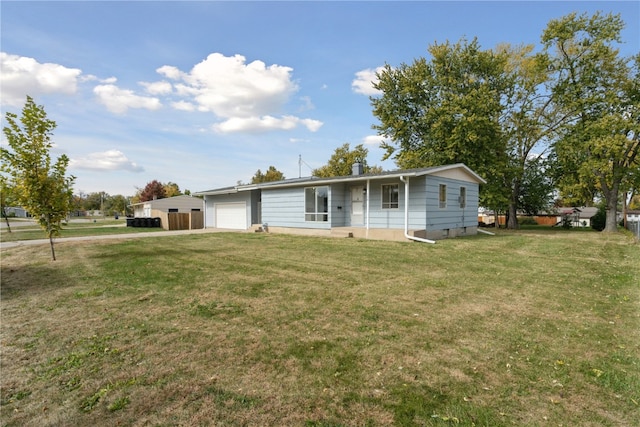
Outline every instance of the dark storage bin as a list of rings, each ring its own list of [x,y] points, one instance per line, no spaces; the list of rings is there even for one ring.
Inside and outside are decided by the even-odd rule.
[[[134,218],[133,226],[136,227],[141,227],[143,226],[142,222],[142,218]]]
[[[134,225],[134,218],[126,218],[126,226],[129,227],[133,227]]]
[[[157,218],[153,218],[153,227],[161,228],[161,218],[159,217],[155,217]]]

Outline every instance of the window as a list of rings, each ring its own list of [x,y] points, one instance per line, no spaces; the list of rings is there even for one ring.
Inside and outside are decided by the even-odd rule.
[[[399,188],[398,184],[392,184],[388,185],[382,185],[382,209],[398,209],[398,202]]]
[[[461,209],[465,209],[466,207],[466,188],[464,187],[460,187],[459,202],[460,207]]]
[[[439,208],[446,208],[447,202],[447,186],[444,184],[440,184],[439,187]]]
[[[319,221],[324,222],[328,221],[328,186],[323,186],[321,187],[310,187],[305,189],[305,221]]]

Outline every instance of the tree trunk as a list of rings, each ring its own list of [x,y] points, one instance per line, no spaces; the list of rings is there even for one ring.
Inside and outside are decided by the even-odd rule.
[[[606,218],[605,227],[603,232],[617,232],[617,207],[618,195],[616,191],[612,190],[605,193],[606,205]]]
[[[50,246],[51,247],[52,259],[54,261],[56,261],[55,251],[54,246],[53,235],[51,234],[49,234]]]
[[[9,234],[10,233],[12,232],[10,225],[10,221],[9,221],[5,207],[3,207],[2,210],[2,212],[5,218]]]
[[[518,221],[517,218],[517,208],[516,204],[512,201],[509,205],[507,219],[508,217],[508,221],[505,228],[509,229],[518,229],[519,227]]]

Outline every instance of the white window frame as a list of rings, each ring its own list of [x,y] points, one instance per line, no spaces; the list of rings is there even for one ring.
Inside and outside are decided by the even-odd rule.
[[[399,184],[381,184],[381,209],[399,209]],[[393,196],[395,193],[395,201]],[[384,200],[386,196],[387,200]],[[393,190],[395,186],[395,191]]]
[[[445,184],[439,184],[439,209],[443,209],[447,207],[447,185]]]
[[[305,200],[304,209],[306,222],[328,222],[329,208],[328,210],[329,186],[319,186],[317,187],[305,187]],[[319,190],[324,190],[324,197],[318,197]],[[308,197],[313,193],[313,201],[309,200]]]

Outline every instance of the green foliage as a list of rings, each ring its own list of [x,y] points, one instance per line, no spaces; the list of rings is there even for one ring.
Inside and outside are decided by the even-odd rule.
[[[606,208],[604,204],[601,204],[598,209],[596,213],[591,219],[591,228],[597,231],[604,231],[606,224]]]
[[[481,204],[495,208],[503,208],[509,203],[509,192],[505,190],[505,183],[509,181],[508,172],[507,138],[501,127],[500,118],[503,111],[502,96],[512,85],[511,77],[505,73],[508,56],[504,53],[481,49],[477,39],[470,42],[463,40],[455,44],[448,43],[431,45],[428,49],[432,59],[418,58],[411,65],[403,64],[397,68],[387,66],[379,75],[379,83],[375,86],[384,94],[380,97],[371,99],[374,114],[381,122],[373,128],[393,142],[382,144],[387,151],[387,157],[393,157],[401,168],[425,167],[453,163],[464,163],[485,178],[488,183],[481,190]]]
[[[616,213],[619,194],[632,188],[633,179],[629,179],[640,166],[640,59],[621,58],[614,44],[621,42],[620,34],[625,24],[618,15],[596,13],[592,16],[573,14],[550,21],[542,37],[552,76],[550,87],[556,104],[560,105],[569,120],[560,130],[560,135],[554,146],[557,181],[563,198],[582,204],[593,200],[596,195],[601,195],[606,202],[607,215],[604,231],[616,231]]]
[[[182,195],[182,193],[177,183],[169,182],[163,185],[165,196],[166,198]]]
[[[255,184],[265,182],[269,182],[280,181],[285,179],[283,173],[278,170],[273,166],[269,166],[268,170],[263,174],[261,170],[259,169],[252,178],[250,183]]]
[[[65,176],[69,160],[63,153],[53,164],[49,152],[52,146],[51,135],[56,126],[55,122],[47,118],[44,107],[36,105],[31,97],[28,97],[20,118],[14,113],[6,113],[7,126],[3,130],[8,143],[9,149],[2,148],[2,171],[8,173],[13,184],[13,194],[17,203],[26,209],[38,222],[49,238],[53,260],[56,260],[53,242],[53,237],[59,235],[61,224],[71,210],[72,188],[75,178]]]
[[[329,160],[327,164],[312,171],[312,176],[324,177],[348,176],[352,174],[354,164],[358,163],[362,164],[364,173],[377,173],[382,172],[382,168],[375,166],[369,166],[367,161],[368,149],[362,144],[356,145],[352,151],[348,142],[337,148]]]

